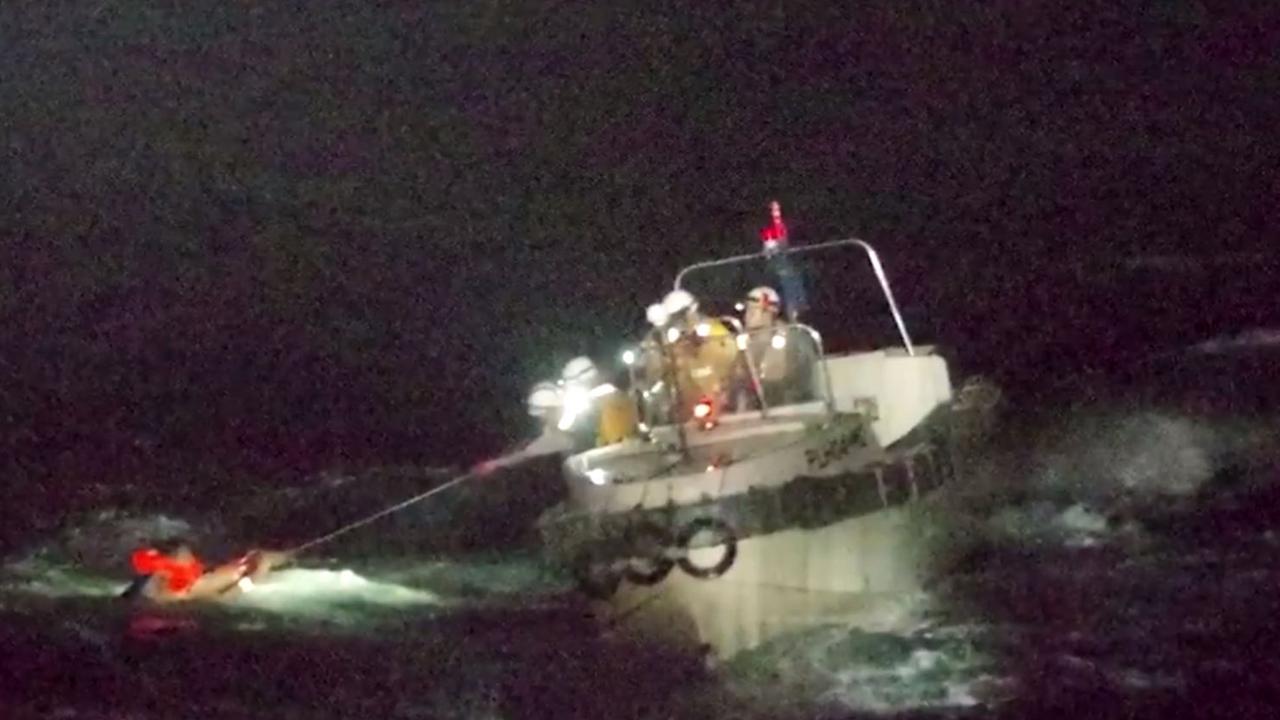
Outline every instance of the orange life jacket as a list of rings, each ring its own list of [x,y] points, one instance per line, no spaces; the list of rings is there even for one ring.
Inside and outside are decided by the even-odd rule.
[[[194,556],[188,561],[180,561],[151,548],[135,550],[131,558],[134,570],[140,575],[158,575],[165,579],[167,589],[171,592],[184,594],[204,572],[203,564]]]

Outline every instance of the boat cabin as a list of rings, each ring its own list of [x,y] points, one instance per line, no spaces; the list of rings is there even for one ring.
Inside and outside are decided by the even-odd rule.
[[[625,440],[569,457],[566,464],[571,486],[588,493],[594,488],[713,471],[793,443],[816,427],[843,422],[869,429],[861,442],[868,453],[891,446],[952,397],[947,364],[932,348],[913,345],[875,250],[862,240],[850,239],[780,251],[786,255],[848,249],[861,250],[876,277],[902,344],[828,356],[817,328],[786,318],[771,287],[755,287],[738,306],[740,315],[709,312],[682,287],[689,275],[740,264],[773,262],[779,253],[745,255],[696,264],[681,271],[666,301],[649,309],[651,328],[633,349],[623,354],[629,370],[631,396],[638,408],[638,432]],[[696,492],[698,483],[691,483],[687,491]],[[640,500],[646,505],[659,499]]]

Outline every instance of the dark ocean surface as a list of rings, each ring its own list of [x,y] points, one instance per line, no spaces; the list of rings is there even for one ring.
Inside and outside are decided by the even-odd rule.
[[[1280,689],[1276,646],[1280,549],[1280,460],[1276,442],[1280,330],[1258,327],[1203,338],[1118,371],[1066,375],[1054,393],[1010,395],[1003,432],[948,508],[981,534],[975,550],[912,601],[915,622],[894,634],[825,627],[781,639],[716,666],[601,634],[566,580],[542,564],[529,534],[519,527],[555,496],[550,468],[503,481],[525,483],[528,508],[492,508],[512,487],[472,490],[360,531],[278,576],[233,607],[144,612],[114,598],[127,580],[126,553],[144,537],[191,536],[210,557],[262,540],[290,543],[397,500],[447,472],[393,469],[326,475],[233,504],[177,502],[140,489],[114,488],[95,509],[51,523],[12,554],[3,571],[0,690],[9,717],[120,718],[183,717],[855,717],[886,714],[919,717],[1269,717]]]

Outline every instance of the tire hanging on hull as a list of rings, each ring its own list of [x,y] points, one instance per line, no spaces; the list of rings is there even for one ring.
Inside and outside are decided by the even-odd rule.
[[[737,555],[737,537],[732,528],[723,520],[713,517],[702,517],[694,520],[683,528],[677,540],[678,547],[683,551],[677,562],[682,570],[691,576],[700,579],[713,579],[722,576],[733,566]],[[715,540],[711,542],[699,543],[699,547],[712,547],[724,544],[724,552],[717,562],[708,566],[697,565],[691,560],[688,553],[691,544],[699,534],[705,532],[711,532]]]

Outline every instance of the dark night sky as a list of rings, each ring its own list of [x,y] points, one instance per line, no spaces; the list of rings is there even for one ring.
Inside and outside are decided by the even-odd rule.
[[[1080,258],[1254,251],[1273,241],[1280,187],[1280,12],[1270,3],[990,3],[910,2],[832,11],[826,2],[638,3],[631,9],[562,2],[186,2],[15,0],[0,9],[0,233],[4,243],[0,298],[7,455],[33,475],[127,476],[159,458],[203,458],[260,475],[350,461],[466,461],[524,432],[524,388],[579,351],[611,355],[685,261],[750,249],[769,197],[782,198],[799,241],[855,232],[882,247],[908,301],[971,320],[1040,271]]]

